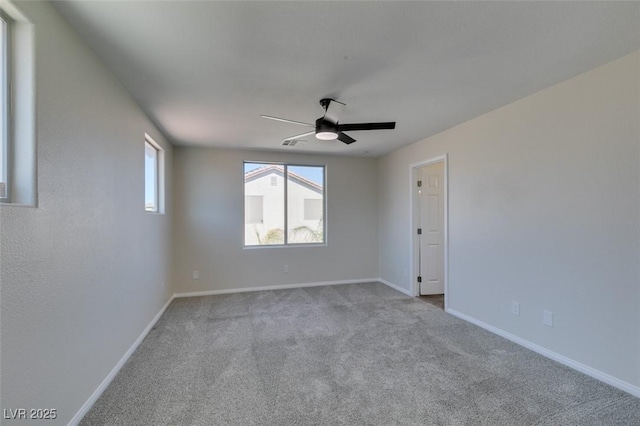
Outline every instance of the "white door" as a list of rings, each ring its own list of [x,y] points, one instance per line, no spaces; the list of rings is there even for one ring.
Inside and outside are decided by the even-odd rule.
[[[420,183],[418,190],[419,209],[418,220],[419,233],[418,237],[419,241],[418,247],[420,294],[425,295],[444,294],[444,288],[444,162],[440,162],[422,167],[418,171],[418,179]]]

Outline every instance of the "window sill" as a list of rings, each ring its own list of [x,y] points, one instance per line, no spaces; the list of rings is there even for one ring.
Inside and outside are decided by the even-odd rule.
[[[275,245],[277,244],[269,245],[259,245],[243,246],[243,250],[265,249],[270,248],[307,248],[326,247],[329,245],[325,242],[326,243],[318,243],[312,244],[314,243],[300,244],[291,244],[283,245],[285,244]]]
[[[37,205],[21,203],[13,203],[9,201],[0,200],[0,207],[11,207],[30,208],[37,208]]]

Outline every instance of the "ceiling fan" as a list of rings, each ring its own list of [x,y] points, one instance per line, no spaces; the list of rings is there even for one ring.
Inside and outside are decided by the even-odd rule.
[[[320,100],[320,105],[324,108],[325,112],[324,116],[317,119],[314,126],[313,124],[291,120],[265,115],[261,115],[262,118],[300,125],[314,128],[314,130],[286,138],[283,140],[288,141],[301,138],[310,135],[315,134],[317,139],[326,140],[333,140],[337,139],[346,144],[350,144],[357,141],[344,133],[344,131],[382,130],[395,128],[395,122],[359,123],[343,124],[339,123],[340,114],[344,108],[345,104],[329,98],[324,98]]]

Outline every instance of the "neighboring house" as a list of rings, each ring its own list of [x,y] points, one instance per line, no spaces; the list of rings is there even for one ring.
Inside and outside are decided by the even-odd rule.
[[[245,245],[284,244],[285,208],[285,183],[283,166],[273,165],[267,165],[245,173]],[[290,170],[288,170],[287,201],[288,243],[306,243],[323,242],[323,219],[324,215],[323,192],[323,186],[309,180]]]

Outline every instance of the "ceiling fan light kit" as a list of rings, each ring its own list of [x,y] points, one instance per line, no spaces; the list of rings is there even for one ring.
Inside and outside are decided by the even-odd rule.
[[[317,139],[324,140],[334,140],[338,138],[338,133],[334,130],[335,124],[332,126],[329,121],[325,121],[324,117],[316,119],[316,126],[315,135]]]
[[[338,138],[338,134],[334,132],[329,131],[325,131],[323,132],[316,132],[316,138],[322,140],[334,140]]]
[[[265,115],[261,115],[262,118],[311,127],[315,127],[315,131],[311,131],[284,139],[286,141],[310,135],[315,133],[316,138],[322,140],[335,140],[337,139],[346,144],[350,144],[357,141],[346,134],[342,130],[349,131],[376,130],[389,130],[395,128],[395,122],[361,123],[339,124],[339,117],[342,110],[346,105],[342,103],[329,98],[324,98],[320,100],[320,104],[325,110],[324,116],[317,119],[314,125],[307,123]]]

